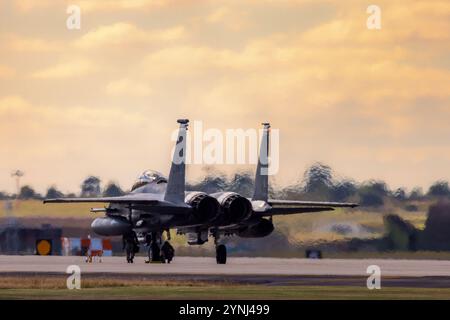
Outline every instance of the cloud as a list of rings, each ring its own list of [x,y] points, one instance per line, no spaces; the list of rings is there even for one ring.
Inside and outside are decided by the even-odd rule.
[[[14,95],[10,95],[8,96],[0,97],[0,118],[4,116],[9,113],[16,112],[22,112],[28,110],[26,109],[30,107],[30,104],[24,99],[20,96]]]
[[[11,81],[4,87],[10,93],[27,91],[28,100],[12,96],[2,102],[15,107],[3,110],[1,115],[14,123],[25,123],[21,131],[11,125],[7,136],[35,135],[41,131],[49,130],[60,135],[67,135],[61,127],[88,128],[101,135],[96,126],[109,129],[118,123],[132,123],[133,130],[144,124],[137,119],[150,115],[158,115],[164,125],[180,114],[203,120],[212,126],[252,127],[267,119],[282,130],[282,140],[286,150],[283,168],[302,170],[308,161],[323,160],[357,179],[375,176],[382,170],[389,181],[406,181],[413,183],[415,178],[409,172],[425,171],[416,183],[424,183],[429,167],[433,167],[436,176],[445,171],[445,164],[434,166],[440,151],[447,150],[450,130],[445,121],[449,118],[450,48],[450,3],[446,1],[378,1],[382,11],[382,30],[373,32],[366,28],[366,4],[356,0],[341,2],[304,0],[294,1],[139,1],[82,1],[77,3],[82,7],[83,26],[81,31],[66,34],[52,27],[56,20],[64,22],[64,11],[46,9],[29,16],[30,21],[43,27],[36,32],[17,25],[21,19],[12,18],[11,33],[1,35],[1,55],[0,78],[2,82],[13,74],[19,81]],[[32,11],[46,0],[23,3],[22,8]],[[140,114],[123,120],[128,113],[130,100]],[[404,159],[412,158],[418,168],[407,167]],[[110,117],[107,110],[109,104],[123,106],[114,108]],[[73,138],[74,145],[81,150],[86,147]],[[32,53],[26,59],[16,53]],[[177,5],[184,6],[187,10],[175,10]],[[93,148],[102,148],[102,144],[92,143]],[[33,129],[42,123],[46,125],[42,128]],[[391,168],[383,168],[382,164],[390,164]],[[69,116],[80,122],[80,127]],[[138,160],[127,160],[127,165]],[[429,156],[427,147],[433,149]]]
[[[221,63],[223,60],[222,56],[227,54],[228,51],[217,50],[207,47],[197,47],[186,45],[176,46],[166,47],[156,51],[146,56],[143,61],[143,69],[147,74],[154,75],[161,75],[171,77],[179,75],[196,74],[210,70],[213,67],[220,67]]]
[[[79,39],[74,42],[74,47],[84,49],[112,47],[122,48],[130,45],[149,44],[156,44],[160,42],[171,41],[182,38],[185,34],[185,29],[181,26],[177,26],[166,29],[146,31],[138,28],[132,24],[124,22],[120,22],[111,25],[101,26],[85,34]]]
[[[94,0],[96,1],[88,0],[78,0],[75,4],[80,6],[82,10],[87,12],[110,11],[135,10],[150,8],[156,8],[165,6],[178,1],[172,0]],[[55,0],[41,0],[37,1],[33,0],[13,0],[15,8],[23,12],[29,12],[33,10],[51,7],[53,5],[55,5]]]
[[[235,72],[246,71],[270,68],[267,63],[274,63],[284,59],[277,56],[277,48],[271,43],[266,43],[261,46],[252,42],[241,50],[234,50],[210,47],[206,46],[182,45],[166,46],[147,55],[143,60],[142,65],[145,72],[151,75],[161,75],[170,76],[199,74],[211,72],[218,70],[232,74]]]
[[[6,65],[0,65],[0,78],[9,78],[15,75],[16,73],[15,69],[12,68]]]
[[[94,1],[88,0],[77,1],[82,9],[88,12],[111,11],[134,10],[147,9],[163,7],[172,4],[182,1],[170,0],[98,0]]]
[[[117,121],[123,121],[130,125],[141,125],[145,123],[145,120],[139,112],[133,112],[123,107],[109,107],[106,109],[87,106],[79,106],[63,107],[52,105],[38,105],[32,104],[29,100],[17,95],[8,96],[0,97],[0,118],[1,136],[6,137],[12,137],[12,131],[16,130],[18,122],[23,127],[29,128],[29,126],[40,129],[44,135],[45,131],[57,128],[62,130],[66,127],[89,128],[94,128],[98,130],[102,128],[115,128]],[[7,134],[3,131],[9,131]]]
[[[111,82],[106,86],[106,94],[113,96],[149,96],[152,92],[149,86],[144,83],[125,78],[120,80]]]
[[[249,19],[247,14],[243,12],[236,12],[236,10],[226,6],[219,6],[218,8],[213,10],[205,19],[207,23],[212,24],[219,24],[224,26],[228,29],[235,31],[241,30],[249,26]]]
[[[18,52],[23,53],[46,53],[58,51],[62,50],[62,44],[58,42],[40,38],[26,36],[10,33],[0,33],[0,45],[2,50],[6,50]]]
[[[43,79],[60,79],[65,78],[80,77],[85,76],[94,72],[97,70],[97,66],[94,65],[91,61],[79,59],[80,60],[73,60],[61,63],[32,73],[32,78]]]
[[[32,10],[43,8],[46,8],[54,4],[54,1],[50,0],[42,0],[38,1],[30,0],[13,0],[13,3],[15,7],[16,8],[20,11],[24,12],[28,12]]]
[[[0,96],[0,155],[2,162],[0,169],[1,174],[6,174],[16,167],[25,171],[30,184],[42,191],[51,183],[57,183],[59,187],[73,191],[77,190],[81,179],[88,174],[118,178],[130,185],[137,171],[147,167],[149,159],[158,158],[151,162],[165,163],[165,157],[152,157],[155,149],[169,158],[170,148],[164,149],[166,142],[170,141],[169,131],[165,136],[167,141],[152,140],[151,137],[162,129],[156,113],[151,116],[135,108],[130,109],[128,105],[113,105],[103,108],[92,105],[84,105],[68,106],[64,104],[40,104],[19,95]],[[11,184],[3,179],[0,183],[0,190],[11,190]],[[139,145],[144,147],[140,157],[130,157]],[[133,165],[128,161],[142,162],[142,165]],[[117,166],[117,163],[128,163],[124,166]],[[149,119],[156,120],[149,126]],[[126,130],[118,129],[122,124]],[[111,148],[114,144],[118,148]],[[67,168],[77,168],[72,170]]]

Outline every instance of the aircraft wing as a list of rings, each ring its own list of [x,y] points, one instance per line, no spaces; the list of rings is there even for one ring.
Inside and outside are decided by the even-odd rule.
[[[47,203],[106,203],[129,204],[152,205],[157,205],[162,202],[158,200],[147,196],[149,195],[135,194],[137,195],[129,195],[114,197],[109,197],[87,198],[66,198],[46,199],[42,202]]]
[[[280,200],[274,200],[270,199],[266,202],[257,203],[260,201],[252,201],[254,212],[258,213],[263,216],[282,215],[304,213],[326,211],[332,211],[336,208],[353,208],[358,206],[358,204],[352,203],[328,202],[304,201]]]

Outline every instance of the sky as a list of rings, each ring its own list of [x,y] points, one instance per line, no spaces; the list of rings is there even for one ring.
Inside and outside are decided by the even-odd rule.
[[[167,174],[170,162],[171,136],[178,118],[202,121],[205,129],[259,128],[261,122],[269,121],[280,133],[280,170],[272,179],[273,183],[288,184],[299,178],[307,167],[318,160],[329,165],[341,176],[358,180],[383,179],[393,188],[421,186],[425,189],[436,180],[450,180],[450,1],[389,1],[257,0],[222,1],[182,0],[39,0],[0,0],[0,190],[14,192],[13,170],[20,169],[26,173],[21,182],[32,185],[41,193],[54,184],[64,191],[78,192],[82,179],[91,174],[99,176],[104,183],[113,180],[128,189],[138,174],[149,167]],[[371,3],[381,8],[381,30],[369,30],[366,24],[369,14],[365,11]],[[78,5],[81,10],[81,29],[69,30],[66,25],[68,5]],[[193,165],[187,170],[188,179],[193,181],[205,173],[201,165]],[[238,164],[216,168],[228,172],[242,169]]]

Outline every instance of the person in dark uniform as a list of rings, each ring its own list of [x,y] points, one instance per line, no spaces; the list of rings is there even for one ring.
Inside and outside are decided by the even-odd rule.
[[[123,249],[126,250],[126,254],[127,262],[129,263],[133,263],[135,253],[139,251],[138,240],[135,232],[132,231],[128,233],[123,235]]]

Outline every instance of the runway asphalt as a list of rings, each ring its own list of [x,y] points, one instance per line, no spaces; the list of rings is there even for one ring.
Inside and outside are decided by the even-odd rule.
[[[257,276],[265,276],[269,278],[281,276],[328,276],[367,276],[367,268],[371,265],[380,266],[382,277],[450,277],[450,261],[432,260],[399,260],[377,259],[323,259],[319,260],[303,259],[255,258],[229,258],[226,265],[217,265],[214,258],[200,257],[176,257],[171,264],[146,264],[143,257],[137,257],[134,264],[127,264],[124,257],[104,257],[102,262],[86,263],[84,257],[74,256],[8,256],[2,255],[0,259],[0,274],[9,273],[65,273],[68,266],[73,265],[79,265],[83,274],[147,275],[184,276],[238,276],[242,277]]]

